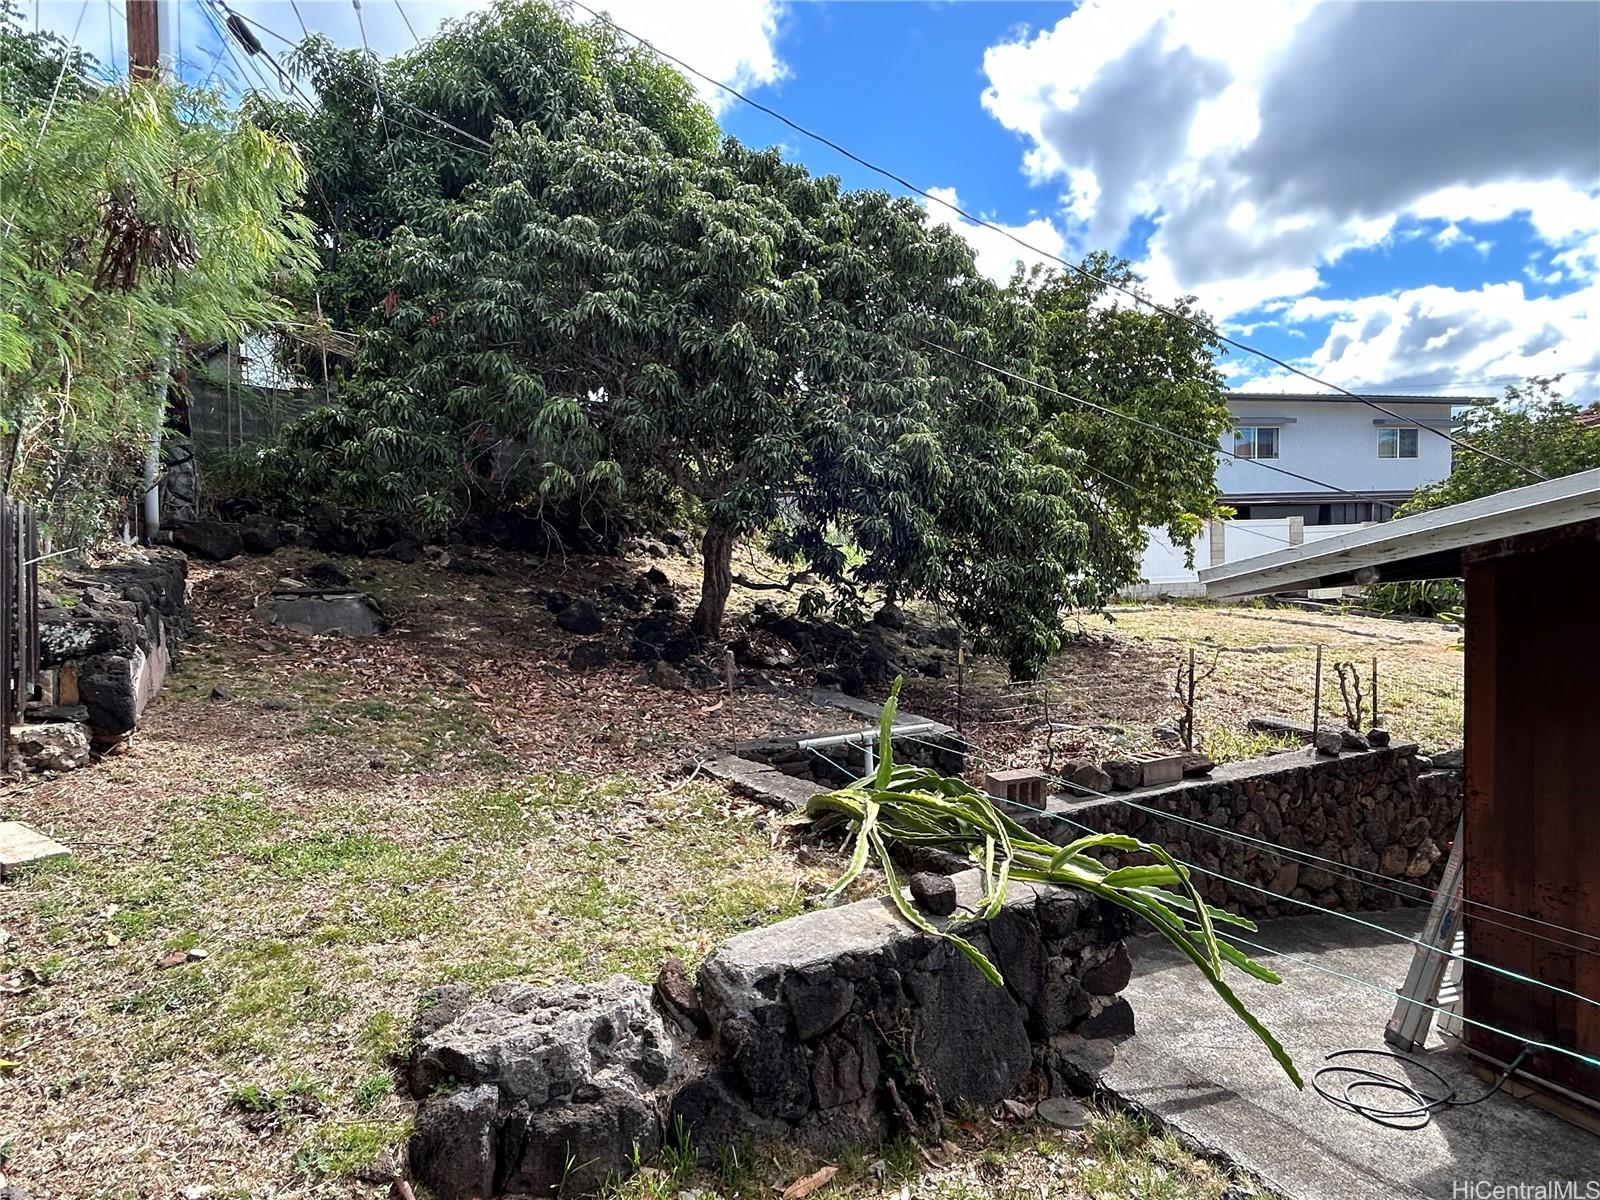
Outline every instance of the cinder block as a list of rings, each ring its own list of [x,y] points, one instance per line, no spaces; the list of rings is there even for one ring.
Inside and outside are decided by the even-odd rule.
[[[1007,801],[1011,803],[1040,810],[1044,809],[1047,778],[1042,771],[1031,768],[1016,768],[987,773],[985,777],[985,790],[991,797]]]

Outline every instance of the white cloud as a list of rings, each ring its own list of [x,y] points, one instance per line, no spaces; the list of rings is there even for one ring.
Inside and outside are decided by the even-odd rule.
[[[1035,181],[1059,180],[1071,240],[1080,248],[1117,246],[1139,220],[1153,225],[1144,268],[1158,294],[1197,292],[1208,310],[1224,316],[1316,290],[1324,267],[1354,250],[1382,245],[1407,220],[1459,226],[1523,216],[1560,259],[1567,280],[1593,277],[1600,236],[1600,6],[1556,3],[1181,3],[1152,0],[1089,0],[1056,25],[988,49],[986,110],[1025,139],[1023,171]]]
[[[1059,266],[1046,255],[1064,256],[1067,248],[1065,234],[1048,218],[1036,218],[1021,225],[1007,225],[997,221],[992,223],[1048,254],[1041,254],[1027,249],[1000,232],[966,220],[946,205],[962,206],[955,188],[928,188],[943,203],[924,201],[931,224],[948,226],[961,234],[973,247],[978,268],[985,275],[999,283],[1006,283],[1019,263],[1026,267],[1036,265]],[[981,214],[984,220],[993,220],[986,214]]]
[[[1280,317],[1286,322],[1331,321],[1326,338],[1307,355],[1305,364],[1312,373],[1351,388],[1435,389],[1463,394],[1499,394],[1505,385],[1531,377],[1571,373],[1558,389],[1576,402],[1589,403],[1600,399],[1600,286],[1556,296],[1528,296],[1519,282],[1489,284],[1468,290],[1434,286],[1350,300],[1302,297],[1285,306]],[[1251,389],[1280,390],[1304,387],[1304,380],[1271,372],[1250,381]]]
[[[774,46],[785,5],[780,0],[588,0],[596,10],[605,12],[619,25],[714,78],[742,90],[779,81],[788,73]],[[718,113],[736,101],[721,89],[691,75],[690,80],[700,98]]]

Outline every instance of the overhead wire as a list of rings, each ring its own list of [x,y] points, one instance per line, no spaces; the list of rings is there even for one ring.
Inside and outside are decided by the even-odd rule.
[[[1224,334],[1209,322],[1155,300],[1138,290],[1092,271],[1030,243],[1007,228],[972,213],[951,200],[915,184],[903,176],[864,157],[666,51],[579,0],[568,0],[574,7],[664,59],[798,133],[931,202],[937,203],[968,221],[1006,237],[1015,244],[1100,285],[1126,295],[1136,303],[1201,329],[1224,344],[1262,359],[1322,387],[1328,388],[1407,424],[1411,423],[1397,412],[1367,397],[1321,378],[1266,351]],[[1542,481],[1547,477],[1535,469],[1459,439],[1438,428],[1423,426],[1458,448],[1484,456]]]
[[[384,131],[386,149],[392,149],[391,141],[379,78],[381,71],[381,62],[373,55],[368,42],[362,9],[362,0],[351,0],[357,19],[364,52],[371,61],[372,71],[372,87],[380,121]]]
[[[1550,1043],[1535,1041],[1463,1015],[1454,1011],[1407,996],[1406,1001],[1479,1027],[1509,1039],[1532,1047],[1566,1055],[1592,1066],[1600,1066],[1600,1060],[1569,1048]],[[1298,958],[1263,944],[1240,937],[1231,928],[1228,934],[1229,940],[1258,951],[1263,951],[1302,965],[1341,977],[1392,998],[1396,994],[1394,990],[1307,960]],[[1097,834],[1102,832],[1062,814],[1039,810],[1032,810],[1091,834]],[[1323,910],[1332,916],[1349,918],[1349,914],[1338,913],[1334,910]],[[1555,987],[1541,981],[1524,978],[1524,982],[1535,983],[1545,987]],[[1599,1003],[1592,998],[1579,996],[1588,1003]],[[1396,931],[1388,931],[1394,936],[1409,940]],[[1194,870],[1193,864],[1183,863]]]
[[[1401,891],[1391,885],[1402,882],[1358,867],[1186,817],[1142,805],[1123,796],[1073,784],[1092,799],[1117,802],[1160,819],[1165,819],[1270,851],[1277,856],[1308,860],[1324,866],[1329,872],[1359,886],[1388,892],[1412,904],[1427,904],[1433,899],[1433,892],[1418,885],[1404,884],[1418,889],[1416,894]],[[1475,911],[1463,914],[1475,922],[1499,928],[1573,952],[1600,957],[1600,950],[1589,948],[1487,917]],[[1353,920],[1360,919],[1191,864],[1185,863],[1197,871],[1282,900]],[[1462,902],[1509,918],[1544,925],[1573,936],[1591,938],[1600,943],[1600,936],[1569,928],[1463,897]],[[962,736],[952,732],[943,736],[962,744],[970,756],[979,759],[981,764],[996,765],[998,761]],[[937,749],[947,749],[936,742],[910,734],[898,734],[899,738]],[[1054,819],[1067,819],[1057,814],[1029,808],[1029,812],[1037,812]],[[1069,822],[1082,829],[1091,828],[1079,822]],[[1480,964],[1493,971],[1502,970],[1490,964]],[[1582,995],[1577,997],[1591,1003],[1600,1003]]]
[[[1571,1057],[1589,1065],[1600,1066],[1600,1060],[1558,1044],[1534,1040],[1426,1001],[1406,996],[1408,1002],[1496,1034],[1526,1047],[1527,1051],[1517,1060],[1518,1065],[1530,1050],[1545,1050]],[[1240,946],[1338,977],[1390,998],[1396,994],[1393,989],[1288,953],[1266,944],[1240,936],[1231,928],[1227,935],[1230,941]],[[1103,832],[1061,813],[1030,809],[1034,812],[1069,825],[1084,833],[1098,834]],[[1600,1004],[1600,1001],[1547,984],[1542,981],[1513,975],[1522,982],[1532,983],[1543,986],[1592,1004]],[[1404,941],[1416,941],[1396,930],[1357,920],[1361,924]],[[950,748],[914,735],[896,735],[896,740],[907,740],[946,750]],[[814,748],[807,748],[848,776],[855,774]],[[1011,807],[1009,801],[984,793],[991,802]],[[1330,916],[1347,918],[1351,915],[1324,909]],[[1463,959],[1476,965],[1493,969],[1493,965]],[[1345,1052],[1336,1051],[1331,1057],[1341,1057]],[[1192,863],[1182,863],[1188,868],[1198,870]]]
[[[414,27],[400,0],[394,0],[394,5],[411,35],[415,44],[420,46],[420,40]]]
[[[440,126],[466,138],[487,150],[492,149],[493,143],[422,107],[391,91],[386,98],[390,104],[398,104]],[[257,19],[229,8],[225,0],[215,1],[241,19],[292,49],[296,48],[297,42]],[[442,144],[460,149],[471,149],[456,146],[448,140],[410,126],[402,126],[422,136],[430,136]],[[264,51],[282,71],[287,72],[269,51]],[[306,30],[305,22],[301,19],[302,29]],[[307,98],[306,104],[314,103]],[[399,125],[398,119],[390,117]],[[308,30],[304,36],[311,36]]]
[[[1113,407],[1078,396],[930,339],[922,338],[924,344],[985,369],[992,373],[1141,427],[1237,460],[1251,462],[1267,470],[1314,485],[1357,502],[1383,504],[1393,510],[1395,506],[1260,459],[1248,457],[1214,443],[1135,416]]]

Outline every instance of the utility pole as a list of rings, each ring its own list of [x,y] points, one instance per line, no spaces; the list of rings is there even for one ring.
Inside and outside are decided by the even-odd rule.
[[[164,12],[160,0],[126,0],[126,22],[130,86],[141,81],[160,79],[164,60],[170,61],[172,46],[171,12]],[[162,432],[165,419],[167,390],[171,367],[169,358],[164,357],[156,362],[156,413],[150,430],[143,471],[142,511],[145,543],[151,545],[160,528],[160,467]]]
[[[153,78],[159,75],[162,55],[159,0],[126,0],[126,25],[130,82]]]

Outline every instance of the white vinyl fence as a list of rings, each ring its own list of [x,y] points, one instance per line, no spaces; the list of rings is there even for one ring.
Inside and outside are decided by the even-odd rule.
[[[1148,543],[1142,559],[1142,581],[1123,590],[1123,595],[1134,598],[1152,598],[1160,595],[1179,596],[1204,596],[1204,588],[1198,578],[1198,568],[1232,562],[1280,550],[1288,546],[1321,540],[1361,528],[1360,524],[1304,525],[1302,517],[1208,522],[1192,546],[1192,567],[1189,548],[1173,545],[1161,529],[1147,529]]]

